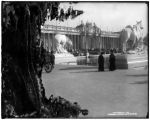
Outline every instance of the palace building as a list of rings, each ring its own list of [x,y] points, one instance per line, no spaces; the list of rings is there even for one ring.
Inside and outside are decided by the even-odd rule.
[[[100,34],[95,34],[94,37],[92,33],[87,34],[83,32],[82,33],[78,30],[75,28],[62,26],[46,25],[45,25],[41,27],[41,30],[42,34],[41,38],[44,42],[44,47],[50,51],[53,50],[55,51],[56,50],[55,41],[55,35],[59,34],[67,36],[72,42],[73,44],[73,49],[76,50],[94,49],[107,49],[116,48],[121,49],[121,47],[120,32],[113,32],[101,31]]]

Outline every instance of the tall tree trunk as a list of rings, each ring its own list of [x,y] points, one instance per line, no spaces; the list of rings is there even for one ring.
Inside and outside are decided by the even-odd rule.
[[[33,64],[33,60],[36,58],[33,58],[33,49],[32,45],[36,45],[32,43],[36,36],[34,31],[31,31],[31,25],[30,16],[26,13],[25,9],[27,8],[21,6],[20,11],[22,8],[22,12],[23,11],[21,16],[19,16],[17,29],[15,30],[8,29],[2,36],[3,38],[2,44],[4,49],[2,49],[2,54],[3,52],[2,58],[2,62],[6,62],[3,60],[8,60],[8,58],[12,59],[10,60],[2,66],[3,68],[7,63],[7,68],[9,72],[6,74],[6,78],[9,85],[12,93],[15,94],[13,98],[17,103],[15,105],[14,101],[13,103],[15,107],[15,111],[19,113],[17,114],[22,114],[30,112],[36,111],[40,112],[41,104],[41,99],[42,97],[40,89],[41,87],[41,79],[37,74],[37,73]],[[4,78],[2,82],[6,82]],[[32,38],[32,33],[30,32],[33,32],[33,36]],[[4,96],[5,93],[1,95]]]

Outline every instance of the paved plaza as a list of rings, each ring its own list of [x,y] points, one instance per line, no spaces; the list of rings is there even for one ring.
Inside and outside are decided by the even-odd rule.
[[[148,70],[143,68],[130,69],[126,70],[118,70],[111,72],[107,70],[104,71],[106,72],[97,72],[97,67],[95,66],[90,66],[64,65],[55,65],[54,69],[51,73],[47,73],[43,71],[43,75],[42,77],[44,86],[46,90],[46,96],[48,97],[52,94],[54,94],[54,96],[61,96],[70,101],[72,102],[77,101],[83,109],[87,109],[89,110],[89,114],[85,117],[81,115],[80,117],[89,118],[118,117],[145,117],[147,113],[148,107]],[[114,112],[122,112],[127,115],[117,115],[113,116]]]

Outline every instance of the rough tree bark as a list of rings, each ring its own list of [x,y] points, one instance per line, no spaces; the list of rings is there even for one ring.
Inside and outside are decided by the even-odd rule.
[[[37,64],[39,64],[41,70],[42,69],[41,60],[42,53],[40,47],[37,52],[37,45],[40,41],[41,31],[40,26],[44,23],[47,13],[47,9],[52,10],[57,10],[59,3],[57,2],[8,2],[4,1],[6,2],[2,2],[2,118],[13,117],[20,115],[20,117],[27,113],[29,114],[35,111],[37,116],[41,117],[42,107],[44,104],[44,100],[45,96],[43,93],[44,88],[42,83],[41,76],[38,69]],[[59,17],[56,11],[51,12],[51,19],[55,18],[59,19]],[[61,20],[63,15],[60,15]],[[30,116],[25,116],[28,117]]]
[[[35,66],[33,65],[34,61],[32,60],[36,59],[32,57],[33,55],[33,48],[36,44],[34,43],[36,38],[36,34],[35,33],[36,29],[37,25],[39,27],[36,20],[35,20],[37,16],[34,15],[32,9],[32,8],[36,6],[29,6],[28,4],[24,3],[8,3],[8,7],[5,6],[7,10],[6,11],[7,17],[9,17],[9,21],[8,26],[3,26],[4,30],[5,30],[2,34],[2,64],[5,60],[9,63],[4,63],[9,67],[5,68],[9,71],[4,79],[2,79],[4,83],[6,78],[7,79],[8,79],[8,87],[11,86],[10,89],[10,96],[13,92],[14,93],[13,100],[16,103],[10,103],[15,106],[14,107],[14,108],[17,113],[18,114],[22,114],[32,112],[36,110],[36,111],[40,112],[41,102],[41,98],[40,89],[41,85],[39,84],[41,78],[38,77],[37,74]],[[35,29],[35,30],[32,30],[31,27]],[[10,60],[8,62],[8,57]],[[10,12],[7,11],[10,10]],[[5,12],[4,10],[3,13]],[[2,96],[3,98],[3,93]]]

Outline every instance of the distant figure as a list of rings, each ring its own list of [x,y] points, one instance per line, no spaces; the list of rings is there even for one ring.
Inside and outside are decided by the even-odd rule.
[[[113,55],[113,50],[110,51],[111,53],[109,57],[109,61],[110,65],[109,63],[109,69],[110,71],[114,71],[116,68],[115,62],[116,60],[114,53]]]
[[[99,67],[98,65],[98,71],[104,71],[104,59],[103,55],[104,53],[102,51],[98,58],[98,63]]]
[[[88,58],[89,57],[89,53],[87,49],[86,54],[86,58]]]
[[[54,68],[55,62],[55,56],[53,51],[51,51],[50,59],[52,66],[52,68]]]

